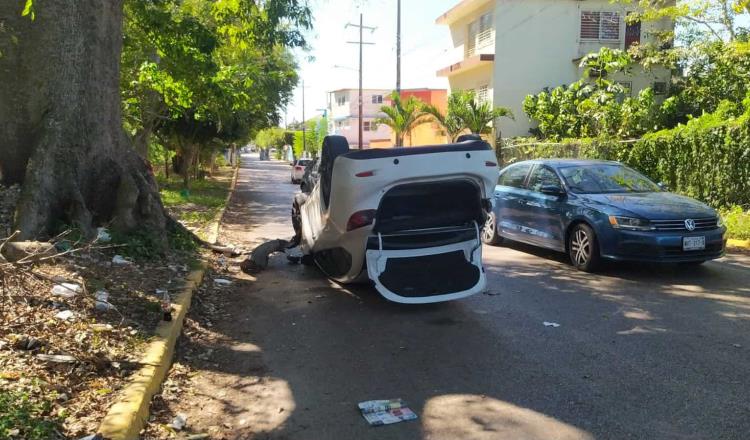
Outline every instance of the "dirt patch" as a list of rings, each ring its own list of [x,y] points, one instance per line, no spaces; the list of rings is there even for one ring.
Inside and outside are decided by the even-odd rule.
[[[94,433],[116,394],[131,374],[139,368],[141,349],[164,316],[161,305],[164,290],[174,295],[181,287],[194,259],[191,255],[175,253],[153,262],[116,264],[112,262],[115,249],[102,249],[67,255],[46,263],[33,266],[15,267],[8,265],[0,269],[0,361],[0,405],[9,406],[0,410],[9,419],[0,421],[0,438],[36,439],[75,438]],[[102,292],[106,292],[106,301],[102,301]],[[58,287],[64,282],[69,284],[63,288]],[[24,402],[30,403],[25,407],[19,406]]]

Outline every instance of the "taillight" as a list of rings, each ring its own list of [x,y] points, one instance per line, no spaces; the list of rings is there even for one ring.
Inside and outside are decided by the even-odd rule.
[[[351,231],[368,225],[372,224],[374,220],[376,214],[376,210],[372,209],[368,210],[364,210],[356,212],[351,215],[347,223],[347,231]]]
[[[374,175],[374,171],[370,170],[372,171],[368,171],[357,173],[354,175],[357,177],[370,177]]]
[[[300,166],[295,166],[295,170],[300,171],[302,171],[304,168]]]

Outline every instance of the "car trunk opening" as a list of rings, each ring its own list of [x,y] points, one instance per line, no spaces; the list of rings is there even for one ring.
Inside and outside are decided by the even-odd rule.
[[[398,231],[456,226],[462,226],[476,222],[481,225],[484,221],[484,210],[482,206],[481,192],[477,185],[467,180],[453,180],[455,181],[432,182],[408,184],[397,186],[389,190],[383,197],[377,212],[374,230],[377,233],[386,233]]]
[[[378,279],[386,289],[402,297],[425,297],[448,294],[469,290],[478,283],[480,275],[480,269],[466,259],[463,251],[458,250],[450,252],[416,257],[394,258],[388,259],[385,270]]]

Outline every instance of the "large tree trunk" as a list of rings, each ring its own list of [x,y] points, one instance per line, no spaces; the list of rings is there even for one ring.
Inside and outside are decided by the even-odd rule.
[[[153,177],[148,171],[145,162],[135,153],[122,128],[119,86],[119,67],[122,38],[123,0],[47,0],[36,3],[36,21],[20,16],[20,9],[24,2],[19,0],[5,0],[0,3],[0,20],[5,22],[15,43],[3,42],[3,56],[0,60],[0,159],[4,181],[22,183],[22,193],[16,213],[16,227],[22,231],[21,239],[50,234],[59,222],[76,226],[89,236],[96,226],[110,222],[114,229],[126,231],[141,227],[163,237],[166,219]]]

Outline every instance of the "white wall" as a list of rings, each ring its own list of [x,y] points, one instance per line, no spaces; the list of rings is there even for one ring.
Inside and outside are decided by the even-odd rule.
[[[497,0],[494,16],[496,29],[494,75],[494,105],[510,107],[516,117],[515,121],[503,119],[500,124],[503,136],[525,136],[532,125],[522,108],[522,102],[527,95],[540,92],[543,88],[569,84],[580,79],[582,72],[574,60],[605,45],[610,47],[624,49],[625,25],[621,22],[620,37],[618,44],[580,41],[580,11],[620,11],[622,19],[627,9],[625,5],[613,4],[606,0]],[[616,78],[633,82],[633,96],[643,88],[651,86],[654,80],[668,81],[669,71],[662,68],[646,73],[635,67],[632,78]],[[648,24],[644,23],[641,30],[642,42],[650,29]]]

